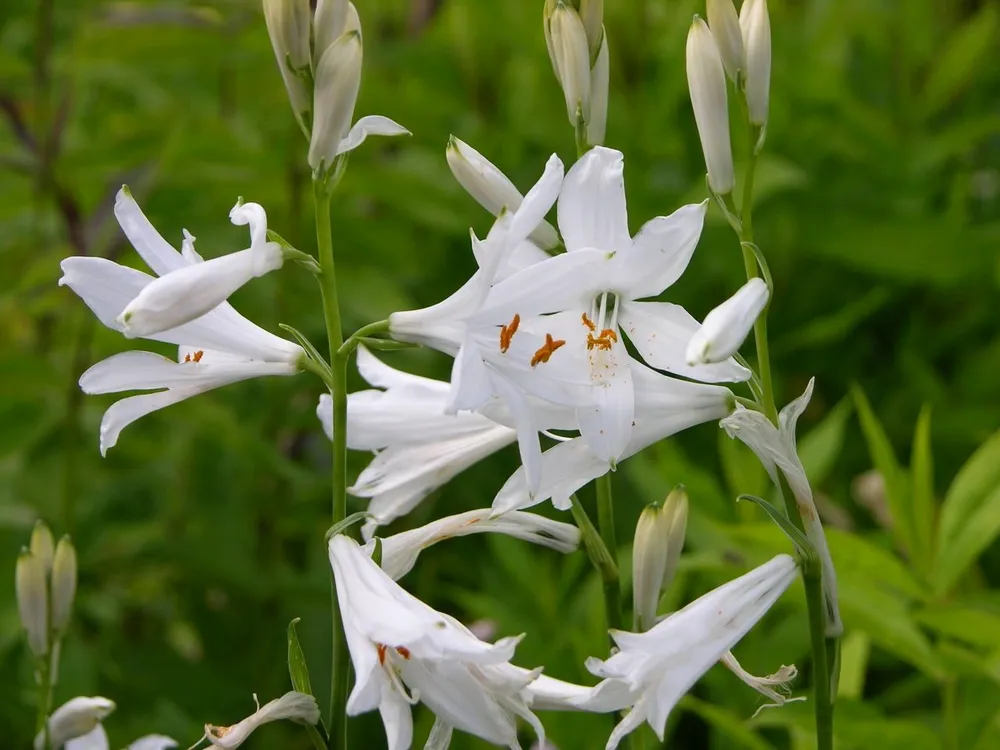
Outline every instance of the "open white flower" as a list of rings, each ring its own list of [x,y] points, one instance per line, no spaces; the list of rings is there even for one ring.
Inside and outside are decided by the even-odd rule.
[[[802,518],[806,535],[818,554],[822,567],[822,578],[825,604],[826,634],[831,637],[839,636],[843,629],[839,611],[835,569],[807,476],[797,452],[796,433],[796,422],[809,404],[815,380],[811,378],[802,396],[790,402],[780,411],[777,428],[764,414],[740,406],[720,423],[729,436],[741,440],[755,453],[776,486],[780,488],[778,470],[784,475]]]
[[[386,537],[380,539],[382,552],[381,567],[393,580],[398,580],[411,570],[422,550],[445,539],[477,533],[499,533],[551,548],[566,554],[577,549],[580,539],[579,529],[574,525],[555,521],[533,513],[515,511],[492,519],[490,509],[480,509],[445,517],[420,527]],[[375,541],[371,540],[365,548],[370,555],[374,549]]]
[[[253,714],[234,725],[226,727],[210,725],[205,725],[205,737],[213,746],[227,750],[232,750],[242,745],[253,731],[263,724],[280,720],[290,720],[297,723],[315,725],[320,720],[320,713],[316,700],[313,696],[298,692],[291,691],[261,707],[258,703],[257,709]]]
[[[789,555],[779,555],[758,568],[713,590],[667,618],[645,633],[610,632],[619,650],[607,660],[589,659],[586,668],[605,681],[582,701],[588,710],[609,712],[630,708],[626,716],[614,729],[606,745],[606,750],[614,750],[625,736],[647,721],[662,742],[667,716],[681,698],[709,668],[717,662],[760,620],[796,577],[796,563]]]
[[[267,240],[266,212],[259,204],[238,202],[230,212],[230,220],[237,225],[250,225],[251,248],[202,262],[194,252],[192,236],[186,235],[189,259],[201,261],[183,264],[145,285],[116,318],[127,337],[147,337],[177,327],[201,317],[224,302],[237,290],[252,279],[282,267],[284,257],[281,245]],[[117,196],[116,209],[131,210],[129,191],[123,187]]]
[[[87,742],[104,733],[100,727],[100,722],[116,709],[115,703],[107,698],[99,697],[75,697],[56,709],[48,718],[49,738],[52,748],[58,748],[77,738],[83,738],[96,732]],[[42,750],[45,744],[45,732],[43,731],[36,736],[34,744],[35,750]]]
[[[150,335],[150,339],[180,345],[178,363],[150,352],[132,351],[114,355],[91,368],[80,378],[81,389],[90,394],[138,390],[159,390],[155,393],[129,397],[114,404],[103,416],[101,428],[101,454],[116,443],[121,430],[142,416],[209,390],[246,379],[268,375],[290,375],[297,372],[304,353],[300,346],[267,332],[238,313],[228,302],[223,302],[200,317],[180,326]],[[63,275],[59,282],[77,293],[105,326],[123,332],[119,317],[128,304],[155,279],[147,274],[100,257],[71,257],[61,261]],[[127,237],[152,270],[162,276],[202,263],[188,234],[179,254],[151,225],[129,193],[123,190],[118,194],[114,212]]]
[[[545,735],[540,723],[529,708],[525,690],[538,673],[510,669],[509,661],[520,638],[505,638],[493,644],[481,641],[454,619],[431,608],[399,587],[351,538],[337,534],[329,540],[329,552],[344,629],[357,681],[346,704],[349,716],[379,708],[385,728],[389,750],[406,750],[412,745],[412,705],[422,701],[438,718],[442,735],[451,727],[499,745],[518,749],[516,716],[529,721],[541,740]]]
[[[746,380],[750,372],[732,361],[693,367],[686,363],[685,348],[700,324],[681,307],[667,303],[637,301],[660,294],[680,277],[690,260],[702,230],[705,204],[685,206],[670,216],[650,220],[633,239],[629,234],[624,186],[622,153],[598,146],[583,156],[570,170],[562,184],[558,202],[559,227],[568,251],[531,266],[497,283],[471,321],[478,324],[564,312],[574,324],[560,335],[568,351],[582,351],[583,372],[569,380],[589,382],[593,392],[589,403],[578,410],[579,427],[594,453],[612,465],[622,456],[629,441],[635,412],[634,389],[622,333],[628,336],[647,363],[655,367],[706,382]]]
[[[698,424],[713,420],[732,411],[735,401],[732,393],[724,386],[689,382],[663,375],[631,358],[629,365],[635,388],[635,423],[631,430],[631,437],[619,460],[624,460],[662,439]],[[591,481],[605,474],[609,469],[607,461],[593,452],[585,438],[579,437],[564,441],[544,452],[541,458],[542,481],[537,491],[532,491],[526,480],[523,467],[515,471],[495,497],[492,507],[495,514],[527,508],[550,498],[557,509],[566,510],[570,508],[570,495]]]

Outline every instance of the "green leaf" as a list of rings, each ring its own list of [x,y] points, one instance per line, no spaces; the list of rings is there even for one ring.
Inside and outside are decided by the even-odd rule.
[[[313,696],[307,663],[296,632],[296,625],[300,622],[300,618],[295,618],[289,624],[287,629],[288,647],[288,665],[290,678],[294,690]]]
[[[827,479],[842,449],[846,431],[847,422],[853,409],[853,404],[850,399],[844,398],[806,435],[798,441],[798,452],[812,487],[820,485]]]
[[[940,634],[972,645],[990,649],[1000,649],[1000,615],[971,605],[958,603],[954,604],[937,604],[914,614],[917,621]]]
[[[826,531],[828,544],[840,579],[876,586],[885,591],[900,595],[913,600],[921,600],[926,598],[926,591],[913,576],[905,564],[890,552],[857,535],[829,527]]]
[[[844,637],[841,647],[841,666],[837,698],[842,699],[862,700],[863,696],[866,675],[869,661],[871,646],[871,638],[863,632],[855,630],[849,633]]]
[[[944,47],[935,57],[920,99],[923,105],[922,114],[925,118],[933,116],[940,111],[951,101],[974,79],[977,72],[990,57],[996,42],[998,23],[998,11],[994,4],[984,4],[979,12],[951,34]]]
[[[737,502],[746,500],[762,508],[772,520],[793,544],[805,570],[809,570],[811,566],[818,566],[818,556],[814,547],[802,531],[797,528],[785,514],[763,499],[752,495],[742,494],[737,498]]]
[[[936,508],[934,495],[933,462],[931,442],[931,409],[926,405],[921,411],[916,426],[911,454],[910,485],[912,489],[912,503],[911,516],[914,544],[911,557],[915,565],[925,576],[933,560],[933,540]]]

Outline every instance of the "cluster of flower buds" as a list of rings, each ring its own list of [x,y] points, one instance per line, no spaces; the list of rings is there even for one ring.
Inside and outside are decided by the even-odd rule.
[[[29,648],[37,659],[48,659],[53,652],[58,650],[58,644],[67,628],[76,592],[77,570],[76,552],[68,536],[64,537],[55,546],[51,532],[45,523],[39,520],[32,534],[29,547],[22,550],[16,565],[16,590],[20,619],[26,634]]]
[[[555,73],[564,93],[570,124],[577,129],[579,143],[591,146],[604,144],[608,104],[609,66],[608,46],[603,23],[603,0],[545,0],[543,21],[546,44]]]
[[[707,167],[709,184],[713,192],[721,197],[733,191],[735,183],[727,101],[727,76],[736,86],[738,93],[744,100],[749,124],[761,134],[767,121],[770,82],[771,52],[770,26],[766,0],[745,0],[738,15],[732,0],[707,0],[707,23],[696,15],[688,35],[686,55],[688,83],[697,126]]]
[[[647,506],[642,512],[636,527],[633,549],[633,606],[636,632],[645,632],[655,625],[657,609],[662,592],[666,590],[674,578],[684,543],[688,512],[688,497],[682,485],[678,486],[662,501]]]

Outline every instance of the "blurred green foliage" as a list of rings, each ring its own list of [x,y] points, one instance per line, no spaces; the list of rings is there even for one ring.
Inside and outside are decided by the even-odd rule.
[[[322,706],[329,680],[329,571],[322,539],[329,517],[328,447],[313,413],[321,384],[307,376],[239,384],[162,411],[129,428],[105,460],[96,448],[99,419],[113,397],[82,397],[75,382],[85,367],[129,344],[97,323],[73,293],[56,286],[60,258],[83,253],[137,262],[110,214],[114,190],[127,181],[155,225],[173,242],[188,228],[207,257],[243,247],[245,229],[230,226],[225,216],[238,195],[265,205],[273,228],[305,250],[313,246],[304,142],[292,119],[256,1],[5,0],[0,10],[0,403],[0,568],[0,745],[28,747],[34,698],[13,597],[13,563],[37,516],[75,537],[82,574],[76,619],[64,652],[56,704],[78,694],[108,696],[120,706],[106,723],[115,747],[153,730],[192,742],[205,722],[231,724],[252,711],[251,692],[269,700],[288,689],[285,629],[294,616]],[[758,174],[756,231],[777,283],[770,328],[781,404],[817,377],[816,397],[802,422],[802,450],[830,529],[846,624],[837,715],[839,748],[988,749],[1000,746],[1000,498],[1000,252],[1000,4],[992,0],[771,0],[775,58],[767,146]],[[443,298],[470,274],[468,226],[485,233],[491,219],[453,182],[442,155],[449,132],[474,145],[526,188],[554,150],[571,162],[574,140],[541,38],[541,0],[359,0],[367,47],[359,114],[384,113],[411,128],[413,139],[372,140],[354,154],[332,210],[347,329]],[[469,622],[488,618],[502,635],[527,632],[516,661],[584,682],[583,659],[603,649],[601,589],[582,552],[565,558],[505,538],[451,540],[426,553],[403,584],[428,602]],[[625,152],[631,227],[704,195],[704,170],[683,74],[684,37],[699,0],[620,0],[606,5],[613,75],[607,144]],[[767,493],[765,474],[742,448],[709,424],[630,459],[614,477],[623,556],[640,508],[684,481],[693,501],[687,552],[665,605],[676,606],[787,546],[759,510],[733,504],[737,493]],[[810,748],[811,707],[801,702],[751,718],[758,698],[723,670],[714,668],[684,702],[667,727],[674,747]],[[322,313],[312,278],[292,266],[237,293],[236,308],[273,331],[284,321],[322,342]],[[719,214],[713,214],[690,269],[669,296],[700,316],[737,288],[743,273],[737,244]],[[783,663],[801,665],[799,692],[810,680],[803,599],[798,585],[736,651],[749,670],[767,674]],[[517,460],[511,449],[465,473],[396,528],[488,503]],[[551,739],[564,750],[602,746],[612,721],[606,716],[546,715]],[[304,731],[272,724],[251,739],[252,747],[308,748]],[[431,351],[392,355],[393,364],[445,378],[450,362]],[[376,714],[352,723],[357,748],[384,744]],[[429,713],[419,709],[418,742],[431,726]],[[483,746],[457,735],[455,748]]]

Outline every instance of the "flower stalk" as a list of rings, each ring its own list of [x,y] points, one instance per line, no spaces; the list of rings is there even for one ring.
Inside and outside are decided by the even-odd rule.
[[[613,497],[610,471],[595,481],[598,511],[598,527],[605,546],[614,558],[618,549],[615,530],[614,517]],[[607,622],[609,629],[617,630],[622,628],[623,623],[620,580],[619,576],[604,576],[603,583]]]

